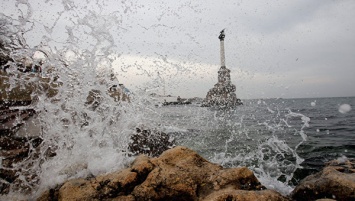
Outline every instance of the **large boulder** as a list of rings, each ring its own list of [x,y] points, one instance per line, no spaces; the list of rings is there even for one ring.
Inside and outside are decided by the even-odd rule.
[[[151,159],[150,161],[155,167],[148,175],[143,183],[134,188],[132,195],[138,200],[199,200],[205,197],[214,191],[226,188],[253,190],[262,190],[264,188],[259,182],[251,171],[245,167],[229,169],[224,169],[220,166],[209,162],[200,156],[195,152],[187,148],[178,146],[163,153],[159,158]]]
[[[250,170],[244,167],[227,169],[215,164],[209,162],[200,156],[195,152],[185,147],[179,146],[164,152],[159,158],[150,158],[144,154],[137,157],[130,167],[121,171],[86,179],[74,179],[67,182],[57,188],[46,191],[42,195],[38,200],[111,200],[207,200],[288,200],[284,197],[275,191],[265,189]]]
[[[301,182],[294,190],[291,194],[291,197],[295,200],[313,200],[326,198],[340,200],[355,200],[355,160],[348,160],[340,159],[329,162],[325,168],[320,172],[309,176],[302,180]]]

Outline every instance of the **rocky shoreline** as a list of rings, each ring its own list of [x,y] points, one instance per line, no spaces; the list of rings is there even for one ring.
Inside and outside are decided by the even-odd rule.
[[[169,135],[156,130],[144,128],[136,128],[136,132],[132,136],[128,149],[133,154],[139,154],[131,166],[123,170],[94,177],[73,179],[46,191],[36,196],[35,200],[119,200],[127,201],[154,200],[211,200],[215,201],[236,200],[297,200],[355,200],[355,159],[340,158],[326,163],[324,168],[319,172],[308,176],[301,181],[289,195],[283,195],[262,185],[255,176],[253,172],[246,167],[226,168],[208,161],[203,158],[194,151],[182,146],[175,147],[175,142],[170,140]],[[0,132],[0,154],[2,165],[0,169],[0,195],[6,195],[10,189],[10,184],[21,188],[22,184],[18,172],[34,180],[37,176],[19,169],[13,165],[24,160],[37,158],[42,140],[39,136],[31,137],[24,137],[16,136],[7,131],[10,127]],[[4,106],[2,115],[7,117],[1,121],[13,119],[9,114],[14,114],[14,118],[19,116],[19,111],[6,112],[10,109]],[[55,157],[55,150],[46,150],[45,157]]]
[[[314,175],[311,175],[302,180],[290,195],[285,196],[273,190],[267,189],[260,183],[251,170],[245,167],[229,168],[224,168],[220,165],[214,164],[204,159],[194,151],[182,146],[178,146],[162,153],[159,157],[153,158],[143,155],[139,155],[129,167],[123,170],[104,175],[100,175],[93,178],[84,178],[72,179],[53,189],[48,189],[36,199],[40,201],[49,200],[118,200],[126,201],[155,200],[209,200],[213,201],[238,200],[269,200],[273,201],[294,200],[355,200],[355,160],[336,160],[331,162],[320,172]]]

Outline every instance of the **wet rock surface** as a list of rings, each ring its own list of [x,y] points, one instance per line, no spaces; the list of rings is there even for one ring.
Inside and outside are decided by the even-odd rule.
[[[32,138],[22,137],[0,136],[0,156],[1,160],[0,173],[0,195],[5,194],[9,192],[10,184],[16,184],[20,185],[20,180],[18,180],[19,176],[18,172],[25,172],[17,164],[21,162],[25,162],[31,157],[36,157],[39,147],[42,141],[43,140],[39,137]],[[28,175],[32,177],[34,175]]]
[[[334,160],[327,163],[325,168],[320,172],[309,176],[302,180],[301,182],[294,190],[291,194],[292,199],[297,200],[309,200],[324,199],[347,200],[355,200],[355,160],[343,158],[343,159]]]
[[[280,196],[280,194],[274,191],[270,190],[254,191],[241,190],[237,190],[230,188],[228,188],[212,193],[205,198],[204,201],[225,201],[229,200],[234,201],[240,201],[238,200],[249,201],[265,200],[276,201],[284,201],[288,200],[287,198]]]
[[[132,135],[128,148],[134,155],[143,154],[144,154],[155,157],[160,155],[161,154],[165,151],[175,146],[175,141],[167,134],[163,132],[152,129],[140,128],[136,128],[136,132]]]
[[[9,192],[9,188],[12,183],[16,182],[18,176],[17,172],[19,171],[15,164],[26,159],[28,156],[30,151],[35,149],[41,144],[42,140],[40,137],[27,137],[15,136],[15,134],[18,130],[24,123],[27,120],[35,114],[35,110],[29,108],[23,107],[28,105],[32,102],[28,101],[17,101],[10,102],[4,101],[0,101],[0,165],[0,194],[4,194]]]
[[[159,158],[153,158],[143,155],[138,156],[129,168],[116,172],[91,178],[83,179],[84,178],[70,180],[60,186],[56,189],[51,189],[43,193],[37,200],[141,200],[287,200],[287,198],[272,190],[267,190],[260,183],[254,175],[252,171],[244,167],[238,168],[225,169],[220,166],[209,162],[200,156],[195,152],[185,147],[179,146],[164,152]]]
[[[20,107],[27,106],[32,102],[28,101],[7,102],[0,100],[0,136],[10,136],[14,134],[24,123],[27,120],[31,117],[36,113],[34,109],[28,108],[22,108]]]

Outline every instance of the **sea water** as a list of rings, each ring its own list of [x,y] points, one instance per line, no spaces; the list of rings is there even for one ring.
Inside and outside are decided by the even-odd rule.
[[[335,159],[346,157],[351,158],[355,157],[355,138],[353,134],[355,130],[355,110],[350,110],[346,113],[338,112],[343,104],[351,105],[355,103],[355,97],[345,97],[343,98],[284,99],[248,100],[244,100],[244,105],[231,110],[214,110],[192,106],[168,107],[157,108],[161,116],[160,122],[164,127],[165,131],[175,137],[178,143],[193,149],[209,160],[227,167],[246,166],[254,171],[261,182],[266,186],[274,189],[284,194],[288,194],[299,181],[307,175],[318,171],[323,167],[325,162]]]
[[[11,5],[17,14],[8,13],[3,16],[13,25],[8,38],[11,42],[13,36],[22,33],[28,33],[27,38],[33,44],[23,47],[26,51],[14,51],[12,56],[26,56],[31,58],[39,50],[46,53],[40,76],[47,77],[59,86],[57,96],[49,97],[39,91],[35,91],[32,95],[35,104],[31,105],[37,112],[36,121],[42,129],[38,135],[43,139],[38,156],[34,157],[35,152],[31,152],[29,159],[19,163],[14,167],[18,172],[22,187],[12,186],[10,196],[37,196],[46,189],[54,187],[68,179],[97,175],[121,169],[129,165],[133,159],[127,152],[127,146],[136,127],[142,126],[163,131],[169,134],[176,144],[186,146],[196,151],[208,160],[226,167],[246,166],[251,169],[263,184],[284,194],[288,194],[301,177],[314,170],[320,169],[325,162],[334,159],[355,156],[355,138],[354,134],[355,122],[354,98],[273,99],[243,100],[244,105],[230,110],[216,110],[195,105],[159,107],[149,95],[165,82],[155,79],[152,72],[143,72],[153,78],[152,84],[141,88],[132,94],[130,102],[116,102],[107,94],[107,90],[115,83],[110,81],[114,61],[121,54],[118,50],[129,45],[122,39],[118,41],[112,36],[127,32],[122,26],[130,26],[130,13],[140,6],[122,2],[118,10],[111,9],[117,4],[101,3],[76,3],[72,1],[46,1],[42,6],[51,5],[49,9],[36,12],[36,3],[29,1],[17,1]],[[101,93],[100,104],[94,107],[86,103],[86,99],[91,90],[97,90]],[[16,70],[8,69],[12,74],[10,82],[12,88],[25,82],[16,76]],[[182,73],[189,70],[183,65],[172,65],[175,71]],[[50,158],[45,155],[50,150],[55,150],[56,156]],[[30,32],[34,27],[40,27],[39,32]],[[123,72],[130,69],[122,63]],[[39,80],[33,79],[29,81],[36,85]],[[51,16],[44,22],[43,15]]]

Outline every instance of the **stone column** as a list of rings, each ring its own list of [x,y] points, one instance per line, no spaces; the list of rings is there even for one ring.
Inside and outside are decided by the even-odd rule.
[[[225,58],[224,43],[224,37],[225,39],[224,28],[220,33],[219,37],[218,37],[220,40],[220,52],[221,66],[226,66],[225,63]]]
[[[220,42],[220,55],[221,59],[220,57],[221,62],[221,66],[225,66],[225,57],[224,46],[224,42],[222,39]]]

